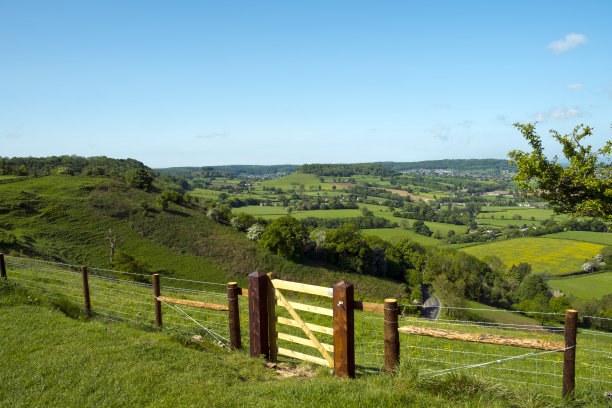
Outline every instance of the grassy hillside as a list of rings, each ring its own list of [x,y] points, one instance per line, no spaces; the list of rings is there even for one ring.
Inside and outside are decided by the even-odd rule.
[[[547,271],[553,275],[562,275],[580,271],[583,262],[598,254],[603,245],[562,239],[538,238],[518,238],[505,241],[467,247],[462,250],[479,258],[489,255],[494,255],[498,257],[508,266],[517,265],[521,262],[526,262],[530,264],[535,272],[542,272]]]
[[[331,285],[344,278],[355,283],[357,294],[379,298],[403,295],[403,286],[390,281],[348,273],[331,268],[327,265],[310,266],[291,263],[260,248],[242,233],[212,221],[196,206],[179,206],[171,203],[167,211],[154,211],[156,194],[129,188],[119,181],[107,178],[60,176],[49,176],[29,179],[0,185],[0,229],[16,235],[17,243],[11,250],[31,256],[74,264],[109,268],[109,243],[106,237],[109,229],[119,236],[119,249],[134,256],[148,264],[149,270],[163,275],[218,282],[237,280],[244,285],[245,276],[256,270],[267,272],[274,271],[280,277],[319,284]]]

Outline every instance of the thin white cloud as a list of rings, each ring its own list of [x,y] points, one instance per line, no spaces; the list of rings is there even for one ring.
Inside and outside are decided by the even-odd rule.
[[[574,48],[578,47],[578,46],[587,42],[587,38],[584,34],[572,33],[565,35],[563,39],[553,41],[547,46],[554,54],[558,55]]]
[[[445,125],[440,125],[436,127],[429,130],[433,137],[438,139],[441,141],[445,142],[449,140],[449,136],[448,135],[450,130],[449,126]]]
[[[465,130],[470,130],[473,125],[476,124],[472,121],[468,120],[463,120],[463,121],[457,124],[457,125]]]
[[[18,139],[22,138],[22,135],[18,133],[7,133],[9,134],[5,134],[5,138],[8,139]]]
[[[567,89],[572,90],[579,90],[584,89],[584,85],[579,83],[575,83],[577,84],[568,84],[566,87]]]
[[[227,133],[223,132],[215,132],[211,133],[208,133],[196,135],[196,138],[205,139],[223,138],[227,138],[229,136]]]
[[[534,115],[530,115],[527,119],[528,122],[560,121],[574,118],[583,116],[583,112],[578,108],[574,107],[558,107],[544,112],[538,112]]]

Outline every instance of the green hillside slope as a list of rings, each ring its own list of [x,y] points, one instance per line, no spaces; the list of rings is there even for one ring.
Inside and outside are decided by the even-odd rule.
[[[325,265],[309,266],[289,262],[260,248],[243,234],[227,226],[221,225],[210,220],[197,205],[178,205],[171,203],[166,211],[155,210],[156,193],[129,188],[122,181],[109,178],[66,176],[49,176],[36,178],[19,179],[15,182],[0,185],[0,233],[14,235],[16,242],[10,246],[5,245],[3,250],[50,260],[108,268],[110,247],[107,237],[110,228],[119,238],[118,248],[147,264],[149,271],[184,278],[220,282],[236,280],[244,284],[246,275],[256,270],[277,273],[279,277],[320,284],[331,285],[342,279],[347,279],[355,283],[358,294],[379,298],[403,295],[403,285],[377,278],[350,274]]]

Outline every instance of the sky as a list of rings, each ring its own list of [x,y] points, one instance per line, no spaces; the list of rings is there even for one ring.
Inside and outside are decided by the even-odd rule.
[[[581,123],[595,128],[589,143],[598,148],[612,138],[612,1],[303,1],[111,1],[0,0],[0,157],[74,155],[138,159],[150,167],[197,166],[234,164],[339,163],[485,158],[505,159],[509,150],[529,148],[512,123],[536,122],[549,157],[560,151],[548,132],[551,128],[565,134]]]

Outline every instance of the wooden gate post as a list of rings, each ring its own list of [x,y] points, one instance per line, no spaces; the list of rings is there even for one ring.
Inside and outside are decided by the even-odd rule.
[[[384,300],[384,348],[385,370],[386,373],[393,373],[399,364],[400,356],[400,347],[398,327],[398,300],[391,298]]]
[[[88,275],[87,266],[83,266],[81,267],[82,277],[83,293],[84,297],[84,303],[85,309],[87,316],[91,317],[92,315],[91,307],[90,296],[88,281]]]
[[[352,284],[342,280],[333,286],[333,321],[334,343],[334,371],[336,375],[343,377],[355,378],[355,372],[354,326],[354,288]]]
[[[562,393],[563,397],[566,397],[574,391],[575,387],[575,363],[576,347],[577,325],[577,319],[578,311],[569,309],[571,310],[566,310],[564,329],[564,335],[565,345],[563,369],[563,376]]]
[[[229,282],[227,285],[228,307],[229,311],[229,321],[230,347],[232,350],[241,349],[240,321],[238,295],[239,297],[239,290],[237,282]]]
[[[268,281],[267,303],[268,321],[268,329],[269,351],[269,357],[270,361],[277,362],[278,352],[277,340],[278,334],[276,330],[276,325],[277,319],[275,311],[276,302],[275,289],[274,285],[272,283],[273,273],[267,273]]]
[[[155,315],[155,319],[156,327],[161,328],[162,326],[162,318],[161,301],[158,300],[158,297],[161,296],[160,282],[160,278],[159,274],[152,274],[153,290],[154,297]]]
[[[0,277],[7,279],[6,266],[5,267],[4,254],[2,253],[0,253]]]
[[[258,357],[263,354],[269,359],[268,326],[268,284],[269,278],[264,272],[254,272],[248,276],[249,323],[250,353],[251,357]]]

